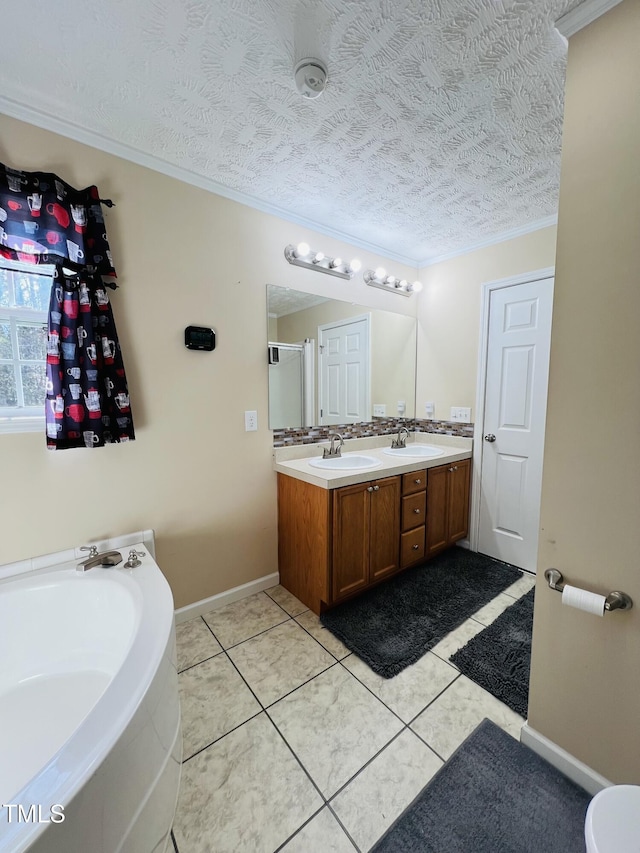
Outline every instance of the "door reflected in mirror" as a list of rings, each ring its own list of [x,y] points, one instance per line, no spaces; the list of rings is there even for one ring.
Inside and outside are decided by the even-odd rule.
[[[416,321],[413,317],[271,285],[267,286],[269,380],[269,428],[274,429],[293,428],[366,422],[378,418],[415,417]]]

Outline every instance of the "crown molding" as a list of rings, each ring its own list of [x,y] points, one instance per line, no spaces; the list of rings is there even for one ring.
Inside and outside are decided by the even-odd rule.
[[[565,37],[569,38],[601,16],[622,1],[620,0],[585,0],[581,4],[557,20],[555,24],[556,29]]]
[[[404,255],[294,214],[276,205],[264,201],[252,195],[231,189],[213,180],[187,169],[96,132],[0,95],[0,113],[65,137],[202,189],[323,235],[327,236],[382,257],[417,269],[417,258]]]
[[[425,259],[419,263],[419,270],[463,255],[507,241],[557,224],[558,218],[556,214],[533,221],[526,225],[499,233],[485,239],[466,246],[458,250]]]

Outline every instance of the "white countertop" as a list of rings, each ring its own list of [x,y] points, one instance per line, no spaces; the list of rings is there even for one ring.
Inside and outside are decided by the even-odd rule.
[[[354,452],[373,457],[381,463],[378,467],[358,470],[328,470],[309,466],[309,459],[322,456],[324,448],[328,446],[327,440],[316,444],[299,445],[274,449],[274,469],[278,472],[326,489],[332,489],[391,476],[430,468],[471,458],[473,439],[432,433],[412,432],[407,441],[408,446],[414,442],[436,446],[444,451],[442,455],[428,458],[410,457],[399,458],[383,453],[384,448],[390,446],[396,434],[358,439],[345,440],[342,450],[343,455]]]

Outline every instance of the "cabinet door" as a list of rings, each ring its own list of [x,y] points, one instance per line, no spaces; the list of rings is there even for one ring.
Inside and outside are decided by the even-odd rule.
[[[427,484],[426,537],[426,546],[425,553],[426,557],[430,557],[444,549],[448,543],[448,480],[449,476],[448,465],[428,469]]]
[[[366,483],[337,489],[333,493],[332,601],[336,601],[346,596],[366,588],[369,582],[370,498],[371,494],[367,490],[370,484]]]
[[[400,516],[400,477],[396,476],[375,481],[370,497],[370,581],[372,582],[391,574],[399,568]]]
[[[448,539],[451,543],[468,536],[469,514],[470,472],[470,460],[466,459],[452,464],[449,468],[448,513]]]

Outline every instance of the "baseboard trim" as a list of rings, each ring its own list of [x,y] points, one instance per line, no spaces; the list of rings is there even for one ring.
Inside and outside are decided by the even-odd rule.
[[[279,573],[276,572],[246,583],[223,592],[182,607],[175,610],[175,625],[180,624],[210,611],[219,609],[224,606],[279,584]]]
[[[612,785],[613,783],[601,775],[531,727],[526,722],[521,729],[521,743],[529,748],[593,796],[604,788]]]

